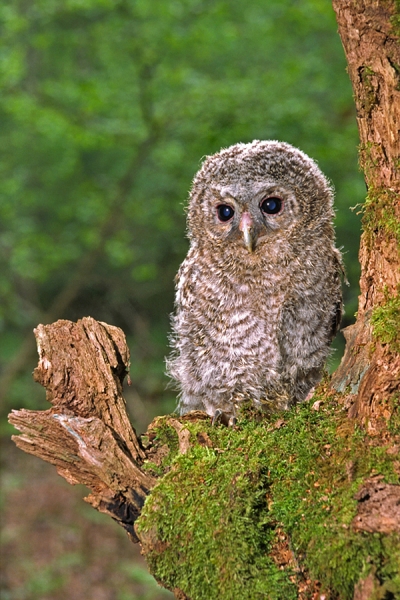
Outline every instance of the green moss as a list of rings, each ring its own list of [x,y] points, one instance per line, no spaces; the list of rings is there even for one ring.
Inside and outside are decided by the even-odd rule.
[[[154,428],[147,434],[142,436],[141,440],[143,445],[148,451],[148,458],[141,467],[156,477],[162,477],[169,469],[179,451],[179,444],[176,432],[168,422],[168,417],[162,416],[156,418],[153,422]],[[149,452],[150,445],[158,450],[154,453]]]
[[[167,473],[149,496],[137,525],[139,532],[151,531],[162,544],[147,555],[151,573],[170,588],[180,588],[193,600],[226,600],[234,598],[290,600],[298,597],[298,583],[304,568],[332,598],[351,599],[358,580],[373,570],[385,590],[400,598],[400,543],[397,537],[354,532],[350,525],[358,507],[354,495],[365,478],[376,473],[382,474],[387,482],[398,483],[395,466],[396,456],[389,455],[349,421],[344,411],[332,401],[316,411],[307,403],[281,415],[284,422],[275,415],[257,423],[254,419],[243,417],[236,428],[211,427],[205,422],[187,424],[193,445],[186,454],[175,456]],[[276,557],[279,530],[286,533],[301,569],[293,570],[294,563],[280,564]],[[197,443],[199,431],[206,432],[213,447]]]
[[[395,89],[398,91],[400,91],[400,64],[394,61],[396,60],[391,60],[390,63],[395,72],[395,75],[397,79],[397,85],[395,85]]]
[[[383,344],[389,344],[393,352],[400,352],[400,293],[393,297],[387,297],[384,304],[375,308],[374,309],[371,318],[371,323],[373,330],[373,336]]]
[[[394,4],[395,6],[395,14],[390,18],[390,22],[392,27],[392,32],[394,36],[399,37],[400,37],[400,0],[395,0]]]
[[[177,587],[184,590],[192,598],[210,600],[214,598],[263,598],[274,587],[289,600],[297,598],[295,585],[290,581],[288,573],[280,571],[268,554],[268,550],[275,536],[275,525],[268,512],[266,492],[269,486],[268,468],[252,446],[253,427],[248,425],[240,433],[228,428],[214,428],[207,431],[213,440],[215,448],[203,447],[196,444],[187,454],[178,456],[170,471],[153,491],[146,504],[138,524],[139,530],[157,527],[157,535],[167,546],[161,553],[147,556],[150,568],[156,578],[161,580],[171,588]],[[197,439],[196,433],[204,430],[204,423],[199,425],[188,424],[193,440]],[[271,598],[281,598],[280,594],[272,592]]]
[[[399,194],[385,188],[377,189],[370,187],[365,203],[362,207],[363,217],[362,221],[364,230],[368,238],[372,240],[374,235],[380,230],[388,236],[395,238],[400,251],[400,221],[397,216],[395,211],[395,207],[400,201]]]
[[[370,113],[372,109],[377,102],[377,96],[376,89],[373,82],[373,77],[375,76],[375,72],[371,68],[367,66],[360,67],[360,76],[363,83],[364,94],[360,99],[364,110],[368,113]]]

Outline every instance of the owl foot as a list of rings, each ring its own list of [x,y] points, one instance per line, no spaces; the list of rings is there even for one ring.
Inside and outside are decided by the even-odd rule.
[[[237,420],[235,416],[230,416],[226,413],[224,412],[220,409],[216,409],[216,410],[212,419],[212,426],[217,426],[215,425],[221,424],[226,426],[231,427],[235,426]]]

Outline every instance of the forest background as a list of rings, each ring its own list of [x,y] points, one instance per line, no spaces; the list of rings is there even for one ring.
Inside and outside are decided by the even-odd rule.
[[[212,0],[18,0],[0,5],[0,329],[0,373],[2,469],[2,572],[0,592],[1,600],[59,599],[72,597],[149,600],[170,595],[157,590],[138,561],[137,553],[114,525],[81,503],[82,491],[69,488],[48,466],[14,449],[9,441],[12,428],[6,424],[6,414],[13,408],[47,408],[43,390],[30,377],[37,362],[33,327],[62,318],[75,320],[88,315],[124,329],[131,352],[131,385],[125,392],[134,427],[143,432],[153,416],[173,411],[177,402],[173,389],[166,389],[164,358],[168,351],[169,315],[173,308],[174,276],[187,250],[184,207],[192,179],[203,157],[231,144],[256,139],[277,139],[290,142],[314,158],[335,186],[337,244],[342,247],[350,286],[344,288],[346,314],[343,327],[353,322],[357,305],[359,269],[358,256],[360,225],[356,207],[365,199],[365,185],[357,164],[358,137],[351,86],[331,4],[328,0],[251,0],[247,2]],[[336,368],[345,344],[340,334],[328,368]],[[98,538],[92,539],[95,521]]]

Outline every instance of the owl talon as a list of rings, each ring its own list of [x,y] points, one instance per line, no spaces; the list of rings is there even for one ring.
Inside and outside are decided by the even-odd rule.
[[[219,424],[224,424],[223,421],[224,420],[223,417],[226,416],[221,409],[216,409],[212,419],[212,426],[215,426]]]
[[[236,417],[232,416],[230,416],[226,413],[221,410],[222,409],[217,408],[212,419],[212,426],[215,426],[219,424],[229,427],[234,427],[237,421]]]

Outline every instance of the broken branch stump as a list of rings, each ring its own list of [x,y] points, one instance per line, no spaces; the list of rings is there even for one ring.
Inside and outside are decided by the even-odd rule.
[[[155,478],[141,468],[146,455],[127,416],[125,401],[122,395],[122,383],[129,370],[129,352],[123,332],[118,328],[87,317],[75,323],[61,319],[52,325],[39,325],[34,331],[36,338],[40,362],[34,372],[34,379],[46,388],[46,397],[53,407],[45,411],[13,410],[9,417],[9,422],[22,433],[12,437],[19,448],[55,465],[59,474],[72,484],[85,484],[92,492],[85,500],[98,510],[109,515],[124,527],[132,541],[138,541],[133,525],[140,513],[146,497],[156,482]]]

